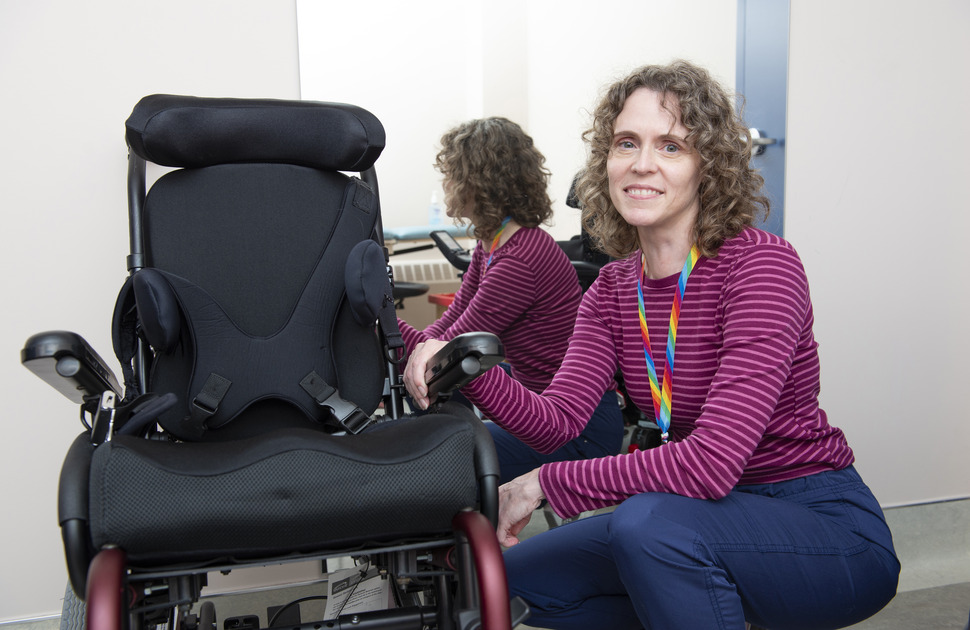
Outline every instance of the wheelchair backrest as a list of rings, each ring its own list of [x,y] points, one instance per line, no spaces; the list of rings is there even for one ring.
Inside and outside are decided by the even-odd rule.
[[[152,348],[148,378],[139,378],[151,393],[175,392],[180,402],[158,421],[179,439],[214,439],[251,434],[280,426],[324,426],[332,418],[307,387],[308,378],[335,388],[368,415],[378,406],[383,391],[384,353],[374,320],[358,323],[346,294],[344,269],[354,245],[369,240],[379,241],[379,202],[374,187],[341,171],[369,171],[384,145],[384,129],[371,113],[350,105],[293,101],[203,98],[156,95],[140,100],[126,124],[131,157],[178,169],[161,176],[144,194],[130,194],[132,242],[131,273],[116,310],[114,337],[119,358],[126,363],[125,337],[133,327]]]

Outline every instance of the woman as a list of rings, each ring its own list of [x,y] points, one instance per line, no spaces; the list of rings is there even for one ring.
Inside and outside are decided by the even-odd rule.
[[[522,596],[534,611],[529,625],[553,628],[744,628],[746,622],[771,628],[834,628],[858,622],[879,610],[895,595],[899,566],[881,508],[853,467],[853,451],[818,406],[819,364],[807,278],[791,244],[751,226],[769,202],[759,193],[763,179],[751,168],[749,136],[726,92],[703,70],[683,61],[667,66],[645,66],[610,87],[594,114],[588,163],[578,191],[584,205],[584,224],[604,251],[622,259],[606,266],[583,299],[569,350],[554,380],[541,396],[528,392],[493,369],[466,386],[465,395],[504,427],[540,451],[551,449],[580,431],[582,418],[620,367],[631,399],[669,433],[669,441],[656,448],[610,458],[544,465],[500,488],[499,540],[508,547],[506,562],[512,594]],[[571,523],[518,543],[517,535],[544,499],[561,517],[616,504],[615,511]],[[419,404],[427,404],[423,375],[411,368],[405,379]],[[431,343],[414,351],[414,366],[436,348]]]
[[[444,177],[446,211],[456,222],[471,221],[478,242],[453,302],[438,320],[421,332],[399,320],[405,343],[409,350],[426,339],[450,339],[463,332],[480,331],[495,333],[502,341],[512,377],[532,391],[540,392],[550,383],[563,358],[572,330],[581,296],[577,275],[568,259],[552,237],[538,226],[552,218],[551,202],[546,191],[549,174],[544,165],[545,159],[519,125],[504,118],[493,117],[466,122],[443,134],[435,165]],[[546,462],[588,458],[618,453],[623,440],[623,421],[614,390],[599,395],[597,405],[583,419],[590,419],[580,434],[548,453],[539,453],[493,423],[488,424],[498,452],[502,481],[508,481]]]

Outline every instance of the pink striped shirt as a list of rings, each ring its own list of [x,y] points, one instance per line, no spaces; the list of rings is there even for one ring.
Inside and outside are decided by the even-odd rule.
[[[501,339],[513,376],[532,391],[541,392],[550,383],[564,356],[573,328],[582,294],[576,273],[566,255],[550,235],[540,228],[520,228],[497,250],[486,273],[487,250],[480,241],[474,249],[471,262],[453,302],[440,318],[421,332],[400,321],[403,338],[409,351],[419,343],[430,338],[449,340],[461,333],[479,331],[494,333]]]
[[[547,464],[540,470],[540,482],[551,505],[562,517],[610,505],[642,492],[669,492],[697,498],[723,498],[735,485],[776,482],[849,466],[855,459],[841,431],[830,425],[818,404],[820,372],[808,283],[800,258],[787,241],[751,227],[724,244],[715,259],[700,258],[688,282],[679,321],[672,392],[671,443],[658,448],[611,457]],[[485,413],[538,451],[549,452],[578,435],[618,368],[622,371],[631,400],[651,418],[653,408],[638,319],[637,278],[641,270],[637,255],[607,265],[583,299],[570,347],[559,372],[542,396],[533,395],[493,369],[462,390]],[[662,375],[671,307],[679,273],[664,279],[644,281],[645,309],[657,372]]]

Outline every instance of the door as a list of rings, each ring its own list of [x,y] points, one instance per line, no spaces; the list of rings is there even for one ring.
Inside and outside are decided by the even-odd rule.
[[[754,164],[765,178],[765,192],[771,201],[771,211],[767,220],[758,227],[783,237],[784,219],[785,168],[785,150],[790,0],[738,0],[738,36],[736,89],[744,98],[744,118],[756,138]]]

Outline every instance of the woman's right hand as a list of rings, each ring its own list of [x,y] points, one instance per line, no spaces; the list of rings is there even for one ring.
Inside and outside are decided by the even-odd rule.
[[[499,487],[499,514],[497,530],[497,536],[500,544],[507,548],[519,543],[518,535],[529,522],[534,511],[539,508],[545,498],[539,479],[539,467],[514,479]]]
[[[435,339],[430,339],[417,345],[411,353],[403,374],[405,386],[415,404],[422,410],[426,410],[433,401],[429,396],[425,376],[430,359],[448,343]]]

